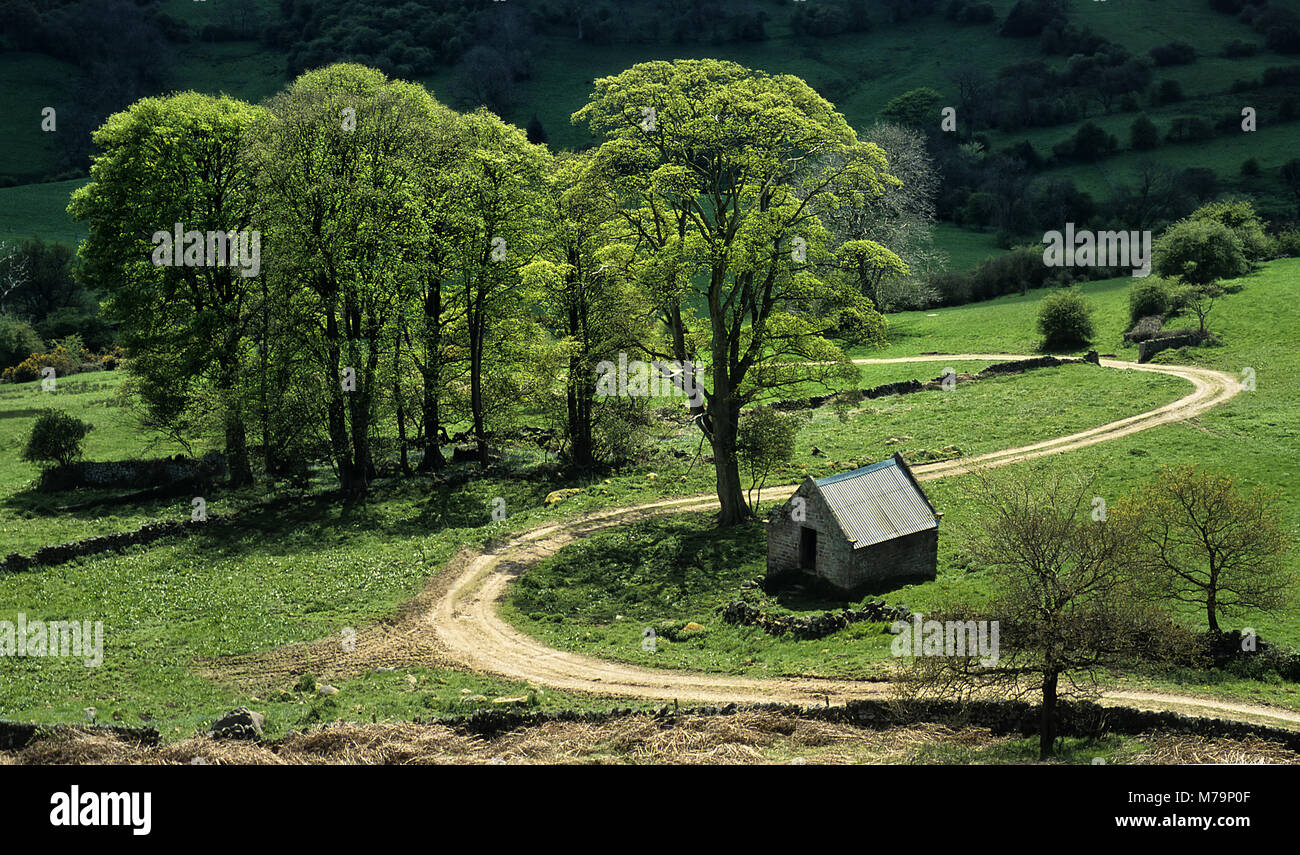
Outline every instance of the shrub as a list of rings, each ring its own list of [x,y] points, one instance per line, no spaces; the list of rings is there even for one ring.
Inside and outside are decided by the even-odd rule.
[[[1197,142],[1212,139],[1214,135],[1214,125],[1208,120],[1200,116],[1176,117],[1171,124],[1166,139],[1172,142]]]
[[[100,367],[106,370],[114,370],[120,366],[124,358],[124,350],[119,346],[115,346],[98,357]]]
[[[49,353],[34,353],[17,365],[7,369],[0,375],[0,381],[17,383],[29,382],[42,378],[42,369],[52,367],[57,378],[77,373],[81,362],[81,354],[71,354],[63,346],[59,346]]]
[[[1204,205],[1194,211],[1188,219],[1195,222],[1217,222],[1227,227],[1240,240],[1243,252],[1248,260],[1254,261],[1265,257],[1272,248],[1264,229],[1263,222],[1255,211],[1253,206],[1248,200],[1238,199]]]
[[[43,349],[43,342],[32,326],[24,321],[5,315],[0,315],[0,370],[14,366],[33,354],[38,353]]]
[[[1184,93],[1180,81],[1176,80],[1162,80],[1158,85],[1153,100],[1155,104],[1167,104],[1181,102],[1184,98]]]
[[[1277,234],[1273,240],[1272,253],[1273,257],[1300,257],[1300,230],[1292,229]]]
[[[997,14],[992,5],[986,2],[971,2],[971,0],[952,0],[945,11],[945,18],[960,24],[968,24],[989,23],[996,20]]]
[[[1156,148],[1159,144],[1159,132],[1157,126],[1144,114],[1135,119],[1130,128],[1130,138],[1131,146],[1134,150],[1145,151]]]
[[[1240,174],[1244,177],[1257,177],[1263,172],[1257,158],[1251,157],[1242,162],[1240,169]]]
[[[1163,280],[1147,277],[1134,283],[1129,292],[1130,319],[1133,324],[1150,316],[1167,316],[1171,310],[1171,289]]]
[[[1083,124],[1072,137],[1054,146],[1053,151],[1054,155],[1061,159],[1093,162],[1101,159],[1118,148],[1118,142],[1116,138],[1094,123],[1090,121]]]
[[[1268,49],[1279,53],[1288,54],[1300,53],[1300,28],[1288,25],[1271,27],[1266,33],[1265,44]]]
[[[1036,328],[1043,337],[1043,350],[1070,349],[1089,344],[1094,334],[1091,306],[1077,290],[1072,288],[1058,291],[1045,298],[1040,305]]]
[[[1149,53],[1157,66],[1183,65],[1193,63],[1196,58],[1196,51],[1191,45],[1184,42],[1171,42],[1150,49]]]
[[[51,408],[43,411],[36,419],[21,458],[25,461],[61,465],[69,464],[81,455],[83,439],[93,426],[61,410]]]
[[[1158,275],[1177,278],[1188,284],[1205,284],[1242,275],[1248,271],[1248,265],[1240,241],[1227,227],[1217,222],[1184,220],[1171,226],[1153,246],[1154,265]]]

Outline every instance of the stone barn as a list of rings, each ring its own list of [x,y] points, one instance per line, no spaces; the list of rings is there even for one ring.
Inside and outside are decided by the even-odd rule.
[[[767,581],[776,585],[800,582],[852,597],[885,589],[897,583],[935,579],[937,571],[937,539],[940,514],[936,511],[900,454],[853,471],[817,479],[807,478],[790,500],[767,516]]]

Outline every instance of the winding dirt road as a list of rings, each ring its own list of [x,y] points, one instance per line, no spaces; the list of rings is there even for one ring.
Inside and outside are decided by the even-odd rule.
[[[755,678],[644,668],[555,649],[509,626],[496,610],[511,581],[529,567],[580,538],[651,516],[716,507],[716,497],[706,495],[664,500],[608,510],[527,530],[490,552],[452,562],[395,622],[382,630],[382,638],[358,640],[360,658],[391,664],[421,653],[426,665],[431,657],[443,663],[556,689],[611,696],[713,703],[778,701],[804,704],[833,703],[888,695],[890,683],[809,678]],[[1238,379],[1224,372],[1187,366],[1144,365],[1104,358],[1103,368],[1158,372],[1186,379],[1194,391],[1163,407],[1066,436],[969,458],[914,465],[918,479],[926,481],[966,472],[975,467],[997,467],[1098,444],[1164,424],[1188,419],[1219,405],[1242,391]],[[1154,692],[1116,691],[1105,694],[1103,702],[1280,725],[1300,727],[1300,713],[1273,707]],[[869,364],[1013,360],[1032,358],[1006,354],[944,354],[891,359],[859,359],[854,362]],[[266,674],[269,663],[254,655],[241,667],[220,669],[228,676]],[[326,647],[317,647],[312,654],[318,665],[343,664]],[[795,487],[765,489],[763,499],[784,499]]]
[[[468,668],[559,689],[645,699],[684,700],[714,703],[772,701],[818,703],[887,695],[889,683],[803,678],[764,679],[643,668],[554,649],[506,624],[496,610],[511,580],[537,562],[582,537],[654,515],[716,507],[715,496],[695,496],[615,509],[526,531],[493,552],[476,556],[444,579],[423,618],[451,658]],[[1225,402],[1242,390],[1236,378],[1224,372],[1185,366],[1145,365],[1104,358],[1102,366],[1113,369],[1158,372],[1186,379],[1194,387],[1190,394],[1157,409],[1058,438],[968,458],[913,466],[919,480],[931,480],[964,472],[974,467],[996,467],[1098,444],[1160,425],[1191,418]],[[1152,692],[1118,691],[1107,693],[1107,700],[1144,708],[1165,709],[1262,722],[1300,724],[1300,713],[1271,707]],[[907,358],[854,360],[863,364],[977,361],[1000,361],[1031,358],[1004,354],[943,354]],[[784,499],[794,487],[765,490],[764,499]]]

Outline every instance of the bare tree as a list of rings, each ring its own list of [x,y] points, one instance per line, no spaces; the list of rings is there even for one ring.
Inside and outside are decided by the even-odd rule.
[[[986,126],[990,108],[994,106],[993,99],[994,90],[993,83],[987,72],[980,66],[967,62],[963,62],[946,73],[947,79],[956,86],[958,94],[958,116],[967,129],[966,138]]]
[[[4,310],[6,300],[11,294],[25,285],[29,279],[28,258],[18,247],[13,247],[7,242],[0,241],[0,313]]]
[[[1281,525],[1276,496],[1258,487],[1246,493],[1238,489],[1235,476],[1196,465],[1187,464],[1166,468],[1152,484],[1120,504],[1113,513],[1114,520],[1128,530],[1136,550],[1134,564],[1163,596],[1203,607],[1211,633],[1221,633],[1219,618],[1251,610],[1278,611],[1286,604],[1295,580],[1284,563],[1289,541]]]
[[[861,138],[876,145],[885,153],[889,173],[900,183],[887,187],[881,194],[821,212],[823,220],[833,232],[837,246],[866,241],[872,242],[901,259],[908,271],[907,275],[890,278],[878,293],[874,289],[870,295],[881,312],[910,301],[903,295],[911,293],[910,303],[924,303],[927,296],[924,289],[930,273],[946,266],[946,255],[934,245],[935,201],[939,186],[939,179],[922,133],[889,122],[878,122],[863,132]]]
[[[999,645],[994,661],[976,656],[917,656],[904,671],[899,689],[906,695],[934,695],[966,698],[992,690],[1015,699],[1036,695],[1040,698],[1040,757],[1052,756],[1058,727],[1058,700],[1067,697],[1091,697],[1099,694],[1098,679],[1104,669],[1137,658],[1164,658],[1174,654],[1186,637],[1175,624],[1136,593],[1136,583],[1125,562],[1125,528],[1094,518],[1092,479],[1065,476],[1058,470],[1039,467],[996,478],[984,470],[975,473],[969,496],[980,510],[976,522],[961,534],[970,539],[970,553],[989,575],[994,594],[986,606],[960,606],[938,617],[962,621],[997,620]]]

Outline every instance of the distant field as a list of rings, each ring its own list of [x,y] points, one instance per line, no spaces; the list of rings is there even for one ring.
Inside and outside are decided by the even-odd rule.
[[[0,188],[0,240],[15,240],[34,237],[39,237],[47,241],[58,241],[73,246],[85,236],[85,230],[70,218],[66,209],[71,193],[87,182],[86,178],[65,181]]]
[[[12,52],[0,52],[0,113],[4,144],[0,149],[0,175],[8,175],[20,181],[36,181],[54,168],[58,152],[57,146],[58,120],[61,114],[66,128],[70,96],[76,72],[72,65],[40,54]],[[56,130],[48,133],[42,129],[44,107],[55,107]],[[0,204],[0,217],[9,216],[8,204]]]
[[[963,271],[972,268],[982,261],[1005,252],[996,246],[994,233],[977,231],[963,228],[947,223],[938,223],[934,231],[934,245],[948,254],[948,270]]]

